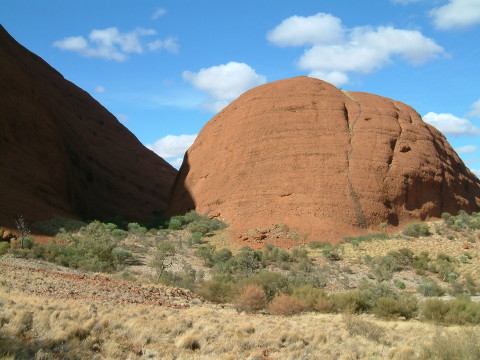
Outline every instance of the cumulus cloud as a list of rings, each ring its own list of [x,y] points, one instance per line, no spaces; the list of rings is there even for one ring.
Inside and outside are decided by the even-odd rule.
[[[280,46],[309,46],[297,62],[297,66],[301,69],[309,71],[309,76],[321,78],[338,86],[347,83],[349,79],[348,73],[353,72],[366,74],[380,69],[393,62],[393,57],[399,57],[413,65],[421,65],[446,53],[443,48],[417,30],[406,30],[389,27],[357,27],[349,29],[342,26],[341,20],[329,14],[320,13],[314,16],[308,17],[295,16],[287,19],[267,34],[267,39],[274,44]],[[321,37],[317,33],[320,28],[326,29]]]
[[[182,75],[184,80],[190,82],[194,87],[207,93],[210,97],[212,101],[207,102],[203,104],[204,108],[211,111],[219,111],[230,102],[249,89],[265,83],[266,79],[264,76],[257,74],[255,70],[245,63],[229,62],[229,63],[217,66],[213,66],[208,68],[202,68],[199,72],[184,71]]]
[[[472,136],[476,136],[480,135],[480,129],[472,124],[468,119],[460,118],[448,113],[438,113],[430,112],[423,116],[423,120],[437,128],[441,132],[446,135],[459,136],[463,135]]]
[[[267,39],[272,43],[278,46],[293,46],[312,45],[320,43],[336,43],[342,41],[344,37],[344,30],[340,19],[329,14],[319,13],[310,17],[293,16],[284,20],[274,29],[267,34]]]
[[[162,48],[172,53],[178,54],[177,53],[179,52],[179,48],[178,39],[174,37],[168,37],[163,40],[159,39],[158,39],[154,41],[147,44],[148,48],[152,51],[154,51]]]
[[[99,85],[95,87],[94,91],[97,93],[102,93],[106,92],[106,90],[103,86]]]
[[[177,158],[179,155],[183,155],[188,148],[192,145],[198,134],[194,134],[192,135],[168,135],[156,141],[155,143],[146,145],[146,147],[153,151],[160,156],[165,159]]]
[[[459,29],[470,27],[480,23],[480,4],[479,0],[450,0],[447,4],[432,10],[429,13],[433,20],[435,27],[442,30]]]
[[[183,162],[183,157],[179,157],[168,161],[171,165],[177,169],[179,169],[181,166]]]
[[[159,9],[156,9],[152,16],[152,19],[155,20],[163,16],[167,13],[166,9],[162,8],[157,8]]]
[[[477,147],[472,145],[466,145],[455,149],[458,154],[463,154],[472,153],[476,151],[477,151]]]
[[[120,32],[118,28],[114,27],[110,27],[102,30],[95,29],[91,31],[87,39],[82,36],[67,37],[63,39],[54,42],[53,46],[66,51],[71,51],[79,54],[85,57],[97,57],[121,62],[128,59],[128,55],[133,53],[140,54],[144,52],[144,46],[142,43],[142,37],[151,36],[156,35],[156,31],[152,29],[138,28],[128,32]],[[162,44],[168,51],[175,47],[171,44],[173,38],[166,38]],[[149,50],[155,50],[148,46]]]
[[[480,118],[480,99],[479,99],[471,105],[471,111],[466,115],[472,117]]]

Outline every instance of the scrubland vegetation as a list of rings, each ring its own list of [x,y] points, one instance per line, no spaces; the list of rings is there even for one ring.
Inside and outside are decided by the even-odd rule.
[[[0,310],[0,339],[7,341],[1,350],[7,358],[28,358],[21,354],[48,359],[51,354],[69,354],[70,358],[90,356],[101,358],[164,358],[187,358],[316,359],[352,358],[379,359],[480,359],[480,301],[480,254],[477,242],[480,238],[480,214],[461,212],[457,215],[443,214],[443,220],[435,223],[411,223],[395,236],[384,233],[386,224],[380,224],[378,233],[345,238],[344,242],[334,245],[327,242],[313,241],[307,246],[286,250],[267,244],[262,251],[246,247],[216,247],[228,230],[222,222],[192,212],[147,226],[125,222],[118,218],[109,223],[95,221],[88,224],[61,218],[34,225],[54,237],[49,244],[36,243],[28,238],[23,249],[14,241],[9,248],[1,243],[0,254],[35,260],[44,260],[79,271],[104,273],[117,280],[173,286],[191,290],[206,300],[193,302],[190,309],[177,310],[141,305],[118,311],[104,305],[102,315],[81,315],[73,302],[63,306],[53,300],[38,298],[25,299],[17,291],[2,289]],[[58,327],[47,308],[58,308],[64,319]],[[175,316],[189,324],[183,330],[171,319]],[[43,332],[42,327],[61,333],[63,337]],[[83,316],[87,325],[79,328],[79,319]],[[93,304],[83,303],[79,305],[84,311]]]

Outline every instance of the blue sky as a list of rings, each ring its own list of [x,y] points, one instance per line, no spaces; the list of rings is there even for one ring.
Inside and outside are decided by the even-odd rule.
[[[0,0],[0,22],[15,39],[48,62],[68,79],[87,91],[112,113],[146,145],[178,167],[185,151],[205,123],[220,109],[249,88],[268,82],[300,75],[314,76],[331,82],[345,90],[370,92],[405,102],[415,108],[425,119],[444,133],[468,166],[480,176],[480,0],[245,0],[234,2],[223,0],[134,0]]]

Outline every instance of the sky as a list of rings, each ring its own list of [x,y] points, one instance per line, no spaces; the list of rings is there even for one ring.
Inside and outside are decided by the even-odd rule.
[[[344,90],[369,92],[404,102],[416,109],[423,119],[441,131],[469,168],[480,177],[480,0],[244,0],[238,1],[210,0],[0,0],[0,22],[17,41],[41,57],[71,81],[88,92],[122,122],[141,142],[178,168],[185,152],[205,123],[225,106],[250,88],[269,82],[301,75],[307,75],[325,80]]]

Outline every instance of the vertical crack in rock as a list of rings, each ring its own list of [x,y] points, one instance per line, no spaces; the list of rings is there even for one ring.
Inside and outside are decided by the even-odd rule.
[[[354,127],[356,123],[360,117],[362,112],[361,104],[355,99],[351,95],[344,92],[346,96],[357,104],[358,108],[358,113],[354,121],[350,123],[350,118],[349,114],[348,109],[344,102],[344,109],[345,119],[346,119],[350,137],[349,140],[349,147],[347,153],[346,159],[347,163],[347,173],[346,171],[347,182],[354,207],[356,217],[358,223],[361,228],[366,228],[367,226],[366,218],[365,217],[358,194],[355,190],[351,180],[350,172],[351,156],[353,152],[353,146],[352,142],[354,134]]]

